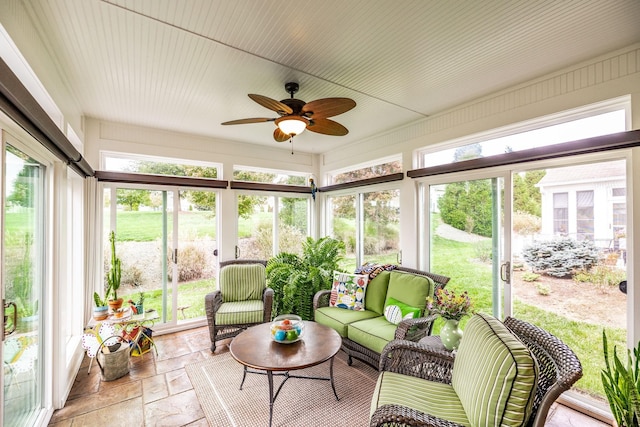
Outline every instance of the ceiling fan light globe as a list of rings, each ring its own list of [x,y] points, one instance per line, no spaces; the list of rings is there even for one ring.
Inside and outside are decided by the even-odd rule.
[[[287,117],[282,117],[276,120],[276,124],[282,132],[286,134],[291,136],[300,134],[305,130],[307,125],[307,121],[301,117],[295,116],[285,116]]]

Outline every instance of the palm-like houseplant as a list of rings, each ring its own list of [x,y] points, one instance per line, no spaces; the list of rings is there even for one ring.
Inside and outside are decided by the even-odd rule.
[[[606,397],[608,399],[611,411],[618,426],[623,427],[638,427],[640,424],[640,372],[639,368],[640,358],[640,342],[633,352],[633,358],[631,350],[627,349],[627,360],[625,364],[618,358],[615,345],[613,351],[613,360],[610,360],[608,350],[607,337],[603,329],[603,351],[606,368],[601,373],[601,377]]]
[[[273,310],[274,316],[287,313],[297,314],[305,320],[313,320],[313,297],[317,291],[330,288],[334,270],[338,269],[338,262],[342,259],[345,247],[343,242],[329,237],[315,239],[308,237],[302,246],[302,256],[284,252],[272,258],[268,262],[266,269],[267,280],[269,285],[274,291],[274,301]]]

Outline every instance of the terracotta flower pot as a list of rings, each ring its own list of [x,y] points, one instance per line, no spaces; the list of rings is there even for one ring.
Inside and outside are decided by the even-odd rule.
[[[109,300],[108,303],[111,312],[114,312],[121,308],[123,303],[123,298],[119,298],[116,300]]]

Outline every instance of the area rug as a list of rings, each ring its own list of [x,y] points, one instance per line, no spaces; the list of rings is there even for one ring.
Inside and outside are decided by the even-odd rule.
[[[334,361],[334,382],[340,400],[336,401],[329,381],[289,378],[274,402],[273,427],[311,426],[328,427],[341,425],[357,427],[369,425],[369,412],[371,399],[377,376],[377,371],[362,362],[354,361],[353,366],[347,366],[345,353],[339,352]],[[266,375],[248,374],[242,390],[239,390],[243,372],[243,366],[235,361],[229,353],[213,355],[209,359],[185,366],[185,368],[207,420],[211,426],[268,426],[269,410],[268,383]],[[329,377],[329,362],[317,366],[290,373],[297,375]],[[274,377],[274,392],[283,379],[283,377]]]

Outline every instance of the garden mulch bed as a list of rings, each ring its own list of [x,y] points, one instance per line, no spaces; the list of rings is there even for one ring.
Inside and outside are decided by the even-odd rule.
[[[537,282],[525,282],[522,278],[524,271],[514,271],[512,279],[515,298],[519,299],[527,303],[566,317],[572,320],[608,326],[622,329],[626,328],[627,307],[626,296],[615,286],[595,285],[591,283],[579,283],[569,279],[562,279],[545,276],[541,276]],[[549,295],[541,295],[537,288],[536,283],[544,283],[550,287]]]

